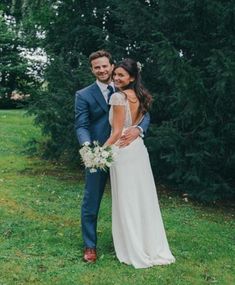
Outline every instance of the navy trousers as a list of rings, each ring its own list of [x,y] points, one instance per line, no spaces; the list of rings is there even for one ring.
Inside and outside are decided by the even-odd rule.
[[[101,201],[104,191],[108,176],[108,172],[98,170],[97,172],[91,173],[87,170],[86,170],[84,195],[83,199],[81,216],[82,226],[82,234],[84,242],[84,246],[90,248],[96,248],[97,240],[97,219]]]

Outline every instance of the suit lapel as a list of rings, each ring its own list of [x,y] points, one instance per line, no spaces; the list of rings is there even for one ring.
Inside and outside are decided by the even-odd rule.
[[[105,112],[108,112],[109,110],[108,105],[105,100],[103,95],[100,89],[96,83],[94,83],[93,86],[92,95],[100,106],[102,107]]]

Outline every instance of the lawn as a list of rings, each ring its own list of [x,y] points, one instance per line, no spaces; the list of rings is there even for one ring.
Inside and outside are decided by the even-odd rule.
[[[158,266],[147,269],[138,269],[119,263],[116,259],[112,243],[111,228],[111,200],[109,187],[107,187],[101,206],[98,228],[99,238],[98,249],[99,257],[96,264],[85,264],[82,260],[82,244],[80,224],[80,210],[84,180],[82,173],[65,165],[48,162],[35,157],[30,157],[25,154],[25,145],[29,139],[41,139],[40,130],[34,126],[32,118],[26,116],[23,110],[0,110],[0,117],[0,281],[0,285],[30,284],[61,285],[143,285],[202,285],[211,284],[230,285],[235,284],[234,264],[235,246],[234,216],[232,210],[228,208],[208,207],[191,202],[187,202],[175,195],[159,190],[159,195],[162,212],[169,243],[176,260],[175,264],[168,266]]]

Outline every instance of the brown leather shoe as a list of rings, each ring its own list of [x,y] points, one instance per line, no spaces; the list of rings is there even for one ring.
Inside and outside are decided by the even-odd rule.
[[[84,260],[86,262],[92,263],[96,262],[97,256],[96,249],[90,248],[86,248],[84,251],[83,261]]]

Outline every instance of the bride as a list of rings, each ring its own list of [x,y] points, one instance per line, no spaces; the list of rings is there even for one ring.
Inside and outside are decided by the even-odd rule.
[[[109,103],[111,106],[109,116],[110,123],[112,127],[112,132],[105,144],[106,146],[110,145],[118,152],[115,161],[110,169],[112,200],[112,233],[116,255],[120,262],[133,265],[136,268],[145,268],[157,265],[163,265],[173,263],[175,259],[170,251],[166,236],[159,206],[156,188],[150,164],[148,153],[141,137],[139,137],[126,147],[120,147],[119,140],[124,133],[125,129],[138,124],[150,107],[151,97],[142,85],[139,70],[136,62],[131,59],[123,59],[114,69],[113,74],[113,78],[115,86],[119,91],[112,95]]]

